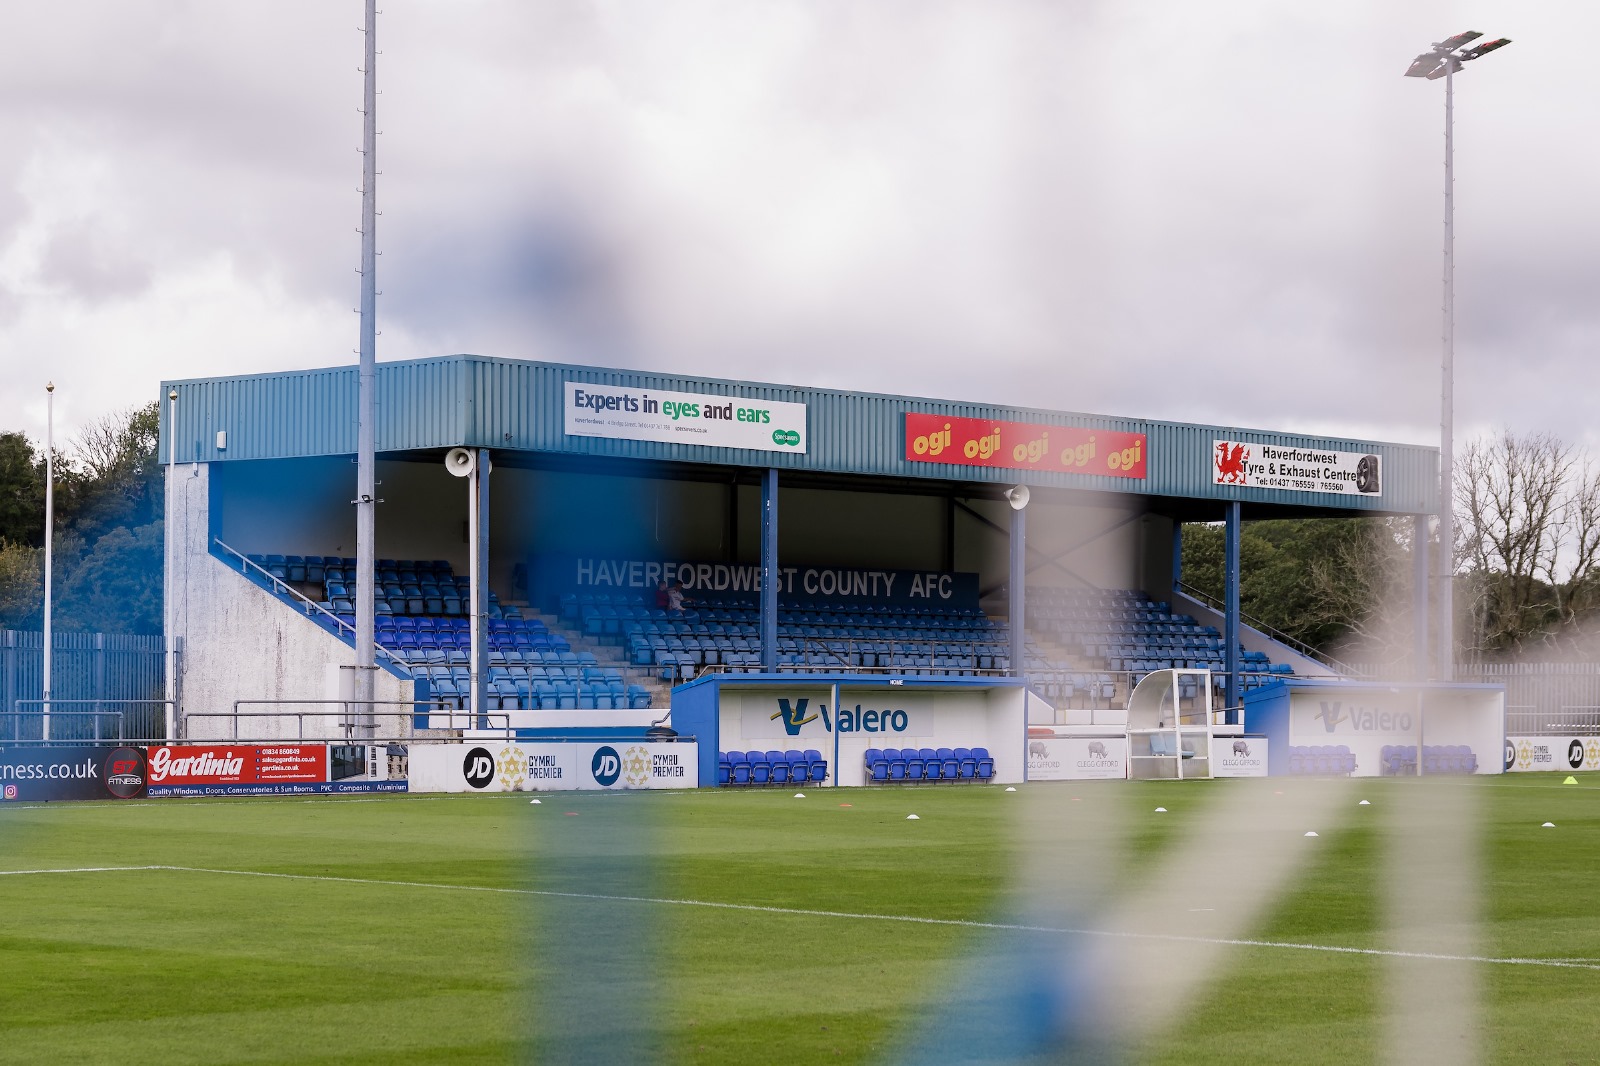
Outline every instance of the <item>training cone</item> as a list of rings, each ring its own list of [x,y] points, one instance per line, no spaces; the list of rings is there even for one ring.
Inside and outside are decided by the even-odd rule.
[[[1555,827],[1554,823],[1550,822],[1544,822],[1541,827]]]
[[[1370,805],[1370,801],[1364,799],[1359,801],[1358,805]]]
[[[1164,807],[1156,807],[1154,813],[1166,813],[1167,809]]]
[[[920,820],[918,815],[914,814],[907,815],[907,820]]]
[[[805,798],[805,795],[802,793],[796,793],[793,798]]]
[[[1576,784],[1578,783],[1575,777],[1569,775],[1564,781],[1563,784]]]
[[[1320,835],[1314,831],[1308,831],[1303,835],[1306,837],[1317,837]]]
[[[541,805],[542,801],[536,798],[529,801],[531,805]]]
[[[1007,792],[1014,792],[1018,790],[1013,786],[1009,786],[1004,790]]]

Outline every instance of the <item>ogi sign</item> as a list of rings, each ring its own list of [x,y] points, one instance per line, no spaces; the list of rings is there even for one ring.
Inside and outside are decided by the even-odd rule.
[[[1123,737],[1034,737],[1027,738],[1027,780],[1124,779],[1127,775],[1127,740]]]
[[[1211,458],[1214,484],[1334,494],[1380,496],[1382,491],[1382,456],[1372,453],[1346,452],[1214,439]]]
[[[511,743],[486,741],[472,744],[413,745],[410,750],[407,786],[411,792],[499,792],[572,790],[698,788],[698,745],[692,742],[670,743],[625,742],[601,743]]]
[[[769,451],[806,453],[807,447],[807,405],[762,398],[701,393],[684,393],[567,381],[565,385],[564,429],[567,435],[623,439]]]

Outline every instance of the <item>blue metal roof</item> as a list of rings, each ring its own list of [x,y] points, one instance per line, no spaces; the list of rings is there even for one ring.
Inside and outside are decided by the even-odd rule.
[[[460,446],[826,473],[1078,488],[1119,493],[1387,513],[1434,513],[1438,496],[1437,449],[1348,438],[1313,437],[1236,427],[1167,422],[954,401],[461,355],[377,364],[377,441],[380,454]],[[311,370],[162,382],[162,457],[168,455],[167,391],[177,388],[178,460],[206,462],[354,454],[357,369],[352,365]],[[662,391],[697,392],[806,404],[808,449],[802,453],[567,435],[564,430],[564,385],[567,381]],[[1143,479],[909,461],[905,457],[904,414],[913,412],[1139,433],[1147,437],[1147,471]],[[1379,496],[1335,495],[1214,484],[1211,447],[1217,439],[1310,450],[1370,453],[1382,456],[1383,492]],[[218,448],[217,431],[226,431],[225,447]]]

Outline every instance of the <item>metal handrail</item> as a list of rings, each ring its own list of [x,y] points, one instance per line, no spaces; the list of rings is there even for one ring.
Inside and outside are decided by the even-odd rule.
[[[238,719],[296,717],[298,740],[311,740],[303,737],[305,716],[327,718],[339,713],[334,711],[239,711],[240,706],[326,706],[343,708],[342,717],[352,717],[351,707],[399,705],[413,709],[404,712],[358,711],[360,715],[401,721],[425,714],[430,720],[428,728],[501,731],[510,739],[513,730],[509,715],[503,712],[473,712],[469,710],[453,708],[441,702],[405,700],[260,699],[258,700],[234,700],[232,712],[191,712],[185,719],[230,719],[233,723],[233,740],[238,741]],[[350,731],[376,727],[345,720],[337,725],[344,732],[343,741],[390,741],[404,739],[399,737],[357,736]],[[432,718],[446,718],[448,725],[434,726]],[[456,716],[464,716],[469,724],[456,725]],[[473,724],[495,720],[501,724],[487,725]]]
[[[1340,660],[1252,616],[1241,610],[1239,614],[1240,621],[1276,641],[1290,647],[1301,654],[1348,676],[1360,676],[1361,672],[1352,664]],[[1209,593],[1185,582],[1178,581],[1175,588],[1213,610],[1224,611],[1226,606]]]
[[[354,627],[315,601],[310,599],[283,580],[272,574],[242,553],[228,545],[218,537],[213,537],[214,543],[241,561],[241,572],[253,569],[271,582],[275,590],[280,590],[303,604],[305,613],[310,616],[313,610],[330,619],[339,630],[348,632],[353,641],[355,634]],[[415,666],[412,662],[391,649],[375,643],[374,649],[409,671]]]

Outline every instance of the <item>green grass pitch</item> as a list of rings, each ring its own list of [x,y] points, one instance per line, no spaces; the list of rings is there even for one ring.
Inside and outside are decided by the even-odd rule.
[[[0,869],[53,872],[0,875],[0,1062],[321,1063],[517,1062],[535,1054],[551,1004],[582,1014],[562,965],[594,938],[636,937],[639,952],[618,980],[654,989],[653,1055],[669,1062],[888,1062],[945,989],[967,976],[983,930],[964,925],[874,921],[863,914],[998,922],[1029,831],[1012,816],[1022,795],[991,786],[870,788],[693,793],[512,795],[177,801],[0,806]],[[1525,775],[1472,780],[1483,793],[1484,953],[1495,958],[1600,960],[1600,780],[1562,787],[1559,775]],[[1140,1063],[1367,1062],[1378,1055],[1379,957],[1241,945],[1174,1035],[1133,1055]],[[1452,962],[1483,969],[1485,1062],[1576,1063],[1600,1060],[1600,968]],[[1378,829],[1356,816],[1316,840],[1314,856],[1251,939],[1350,947],[1378,947]],[[1230,782],[1029,784],[1064,802],[1084,789],[1112,790],[1130,813],[1130,879]],[[602,1062],[609,1032],[630,1019],[586,1018]],[[1409,783],[1373,781],[1359,790],[1377,806]],[[557,918],[583,926],[551,931]]]

